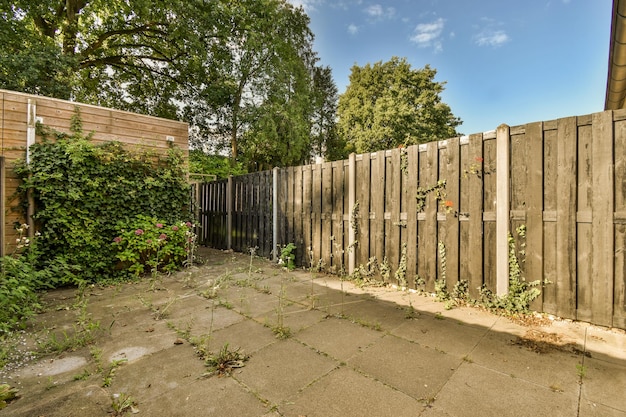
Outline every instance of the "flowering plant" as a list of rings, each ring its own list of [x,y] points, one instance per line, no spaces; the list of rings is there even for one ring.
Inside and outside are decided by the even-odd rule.
[[[127,270],[137,276],[149,271],[172,271],[182,266],[192,257],[196,239],[192,222],[178,222],[169,225],[165,222],[153,217],[142,215],[138,215],[129,222],[120,222],[118,226],[119,234],[113,239],[112,244],[117,251],[116,256],[119,261],[118,268]]]

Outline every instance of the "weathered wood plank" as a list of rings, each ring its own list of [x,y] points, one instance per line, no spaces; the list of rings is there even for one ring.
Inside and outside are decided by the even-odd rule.
[[[406,186],[403,187],[405,191],[405,202],[404,209],[407,214],[406,226],[407,244],[407,283],[410,288],[416,288],[415,277],[417,273],[417,248],[418,244],[417,239],[418,238],[417,203],[416,196],[418,183],[419,161],[419,147],[415,145],[407,148],[407,163]]]
[[[468,259],[468,276],[470,297],[478,299],[479,289],[483,284],[483,261],[484,257],[483,244],[483,166],[484,162],[482,134],[470,135],[468,149],[468,158],[471,162],[470,167],[474,164],[480,175],[469,170],[468,177],[468,251],[466,255]]]
[[[303,215],[302,213],[303,231],[303,250],[305,259],[305,263],[309,268],[313,268],[315,265],[315,261],[313,256],[312,239],[311,232],[312,234],[312,186],[313,182],[312,175],[312,165],[308,165],[303,168],[303,198],[302,207]]]
[[[544,280],[543,273],[543,243],[544,239],[543,228],[543,156],[543,126],[541,122],[526,124],[526,138],[527,150],[526,154],[527,158],[526,196],[526,237],[525,276],[528,281],[538,280],[543,284]],[[542,294],[531,304],[531,308],[536,311],[542,311],[543,307],[543,288],[540,287]]]
[[[331,221],[333,200],[332,197],[332,162],[327,162],[322,164],[322,212],[321,216],[322,220],[321,243],[321,256],[327,270],[332,267],[332,262],[331,258],[333,250],[333,243],[331,239],[332,235]]]
[[[445,154],[444,164],[441,167],[446,170],[443,177],[447,180],[446,189],[446,199],[443,205],[443,210],[445,214],[445,242],[447,257],[447,289],[451,291],[460,279],[460,257],[459,236],[460,232],[459,225],[459,210],[460,206],[459,202],[461,173],[460,166],[460,142],[459,138],[452,138],[447,141],[447,148]]]
[[[346,257],[348,249],[348,244],[344,244],[344,222],[343,218],[344,214],[344,172],[343,161],[332,162],[332,193],[331,224],[332,266],[338,274],[342,274],[347,273],[347,266]]]
[[[358,210],[358,226],[356,238],[357,244],[357,248],[356,266],[367,265],[370,255],[370,198],[371,170],[370,163],[371,165],[370,153],[365,153],[360,160],[357,158],[356,167],[357,174],[356,179]],[[353,213],[347,213],[351,216]]]
[[[317,164],[312,166],[312,242],[311,244],[313,252],[314,264],[321,266],[323,262],[321,253],[322,241],[322,197],[322,164]]]
[[[590,322],[592,315],[592,291],[595,274],[592,268],[593,256],[592,227],[590,223],[578,223],[576,230],[576,282],[576,296],[577,302],[576,319]],[[592,211],[593,178],[592,161],[593,140],[592,128],[589,124],[578,128],[578,148],[577,171],[578,181],[576,193],[576,200],[578,204],[577,211],[585,213]],[[558,297],[560,291],[557,287],[557,303],[563,298]],[[572,175],[570,171],[561,175]]]
[[[612,326],[613,308],[613,303],[608,301],[613,299],[614,281],[614,245],[613,206],[614,197],[613,154],[613,134],[612,111],[593,114],[592,134],[593,138],[592,171],[592,182],[593,186],[592,201],[593,218],[592,223],[592,243],[593,253],[592,268],[594,275],[592,283],[592,319],[593,323],[606,326]]]
[[[392,283],[397,284],[395,274],[398,268],[400,259],[401,231],[402,224],[400,222],[401,197],[402,193],[401,186],[401,182],[403,174],[401,168],[401,149],[397,148],[391,151],[391,157],[387,158],[386,193],[386,198],[385,211],[390,213],[390,217],[386,222],[386,229],[385,244],[390,268],[390,279]]]
[[[379,264],[383,262],[385,256],[384,237],[385,229],[384,231],[385,191],[384,187],[385,181],[385,151],[380,151],[375,154],[375,159],[372,159],[371,172],[372,187],[371,196],[372,218],[370,222],[371,227],[370,238],[370,249]]]
[[[429,192],[426,198],[426,204],[424,208],[425,219],[418,229],[418,273],[425,282],[427,291],[434,291],[435,280],[439,279],[438,268],[440,261],[439,257],[437,229],[437,212],[439,202],[434,192]],[[420,163],[420,174],[419,181],[421,189],[437,186],[438,178],[438,149],[437,142],[429,142],[426,147],[426,152],[422,156]]]
[[[624,223],[615,224],[614,252],[615,256],[614,283],[613,312],[613,326],[619,328],[626,329],[626,224]],[[614,199],[615,211],[617,213],[626,211],[626,159],[622,157],[617,157],[620,155],[626,155],[626,122],[621,118],[614,125],[615,161],[615,195]]]
[[[544,122],[544,144],[543,148],[544,156],[543,202],[544,200],[543,227],[544,238],[543,247],[543,272],[544,282],[548,283],[543,287],[543,311],[552,314],[558,314],[556,289],[557,265],[557,254],[556,235],[557,227],[556,218],[557,196],[557,172],[558,174],[557,150],[558,138],[556,129],[548,130]],[[554,213],[554,221],[549,221],[550,213]]]
[[[484,197],[483,206],[484,213],[490,213],[492,216],[483,216],[483,234],[484,238],[483,243],[483,283],[491,290],[496,292],[497,278],[497,235],[496,231],[497,227],[495,219],[496,212],[497,188],[497,177],[496,173],[497,165],[497,153],[496,140],[494,139],[485,140],[483,145],[484,153],[483,185],[484,189],[483,194]]]

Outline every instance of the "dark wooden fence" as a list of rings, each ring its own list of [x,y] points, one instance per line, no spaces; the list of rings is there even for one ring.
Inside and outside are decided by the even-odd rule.
[[[258,246],[260,255],[271,256],[273,249],[291,242],[296,243],[298,264],[337,272],[343,269],[349,273],[373,260],[390,266],[389,281],[413,287],[421,280],[433,291],[435,280],[445,278],[450,289],[460,280],[466,280],[474,297],[482,285],[501,294],[508,290],[508,234],[523,224],[526,228],[525,242],[518,237],[518,249],[525,243],[523,268],[526,279],[545,282],[541,297],[533,305],[534,310],[608,326],[626,328],[626,111],[619,110],[510,127],[503,125],[495,131],[416,146],[353,156],[348,160],[269,171],[201,185],[201,241],[211,246],[245,251]]]

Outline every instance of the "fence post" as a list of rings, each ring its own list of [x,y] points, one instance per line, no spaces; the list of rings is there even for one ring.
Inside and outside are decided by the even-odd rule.
[[[510,216],[509,186],[510,180],[510,154],[509,150],[510,142],[510,129],[508,125],[502,124],[497,128],[496,135],[496,177],[496,268],[497,278],[496,289],[499,296],[506,295],[509,290],[509,266],[508,243]]]
[[[27,112],[27,132],[26,155],[26,165],[30,164],[30,146],[36,143],[36,103],[28,99]],[[29,188],[27,192],[27,218],[26,220],[29,227],[28,230],[28,237],[32,239],[35,233],[34,226],[35,203],[32,189]]]
[[[227,225],[227,250],[232,250],[232,234],[233,212],[233,186],[232,175],[229,175],[227,182],[226,193],[226,209],[227,217],[226,215]]]
[[[272,258],[274,262],[278,262],[278,200],[278,176],[279,168],[275,167],[272,172],[273,176],[272,189],[272,218],[273,216],[272,225]]]
[[[349,226],[349,231],[348,238],[349,242],[348,267],[348,274],[352,274],[354,272],[356,261],[356,229],[358,220],[353,215],[356,202],[356,154],[352,152],[349,156],[348,177],[348,192]]]

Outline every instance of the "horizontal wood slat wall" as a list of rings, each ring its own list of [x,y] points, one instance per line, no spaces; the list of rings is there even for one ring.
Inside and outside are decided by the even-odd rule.
[[[480,286],[497,291],[497,257],[508,256],[508,248],[497,248],[497,172],[498,165],[496,131],[415,146],[359,155],[349,160],[275,170],[278,180],[278,199],[277,246],[295,242],[298,265],[334,272],[349,271],[374,259],[389,266],[389,275],[378,278],[413,288],[422,281],[428,291],[434,291],[435,280],[445,278],[449,291],[461,280],[468,280],[471,296],[477,297]],[[525,258],[522,268],[527,281],[542,280],[542,296],[531,305],[535,310],[606,326],[626,328],[626,110],[617,110],[508,128],[509,160],[509,231],[515,236],[519,255]],[[203,235],[205,243],[217,247],[225,241],[222,223],[207,220],[216,216],[223,220],[228,217],[206,204],[201,210],[204,214]],[[254,234],[253,238],[239,244],[239,251],[260,245],[268,239]],[[272,197],[271,180],[257,186],[269,188],[256,194],[271,206]],[[350,205],[350,166],[353,162],[355,205]],[[422,202],[417,200],[418,189],[437,188],[445,179],[445,186],[426,194]],[[523,240],[514,232],[521,225],[526,226],[525,255],[521,254]],[[272,212],[272,208],[253,200],[256,214]],[[236,178],[239,183],[257,184],[254,174]],[[227,182],[217,182],[203,187],[223,187],[222,193],[227,193]],[[240,223],[233,222],[233,236],[242,233]],[[354,265],[349,265],[349,251],[353,251]],[[407,272],[396,274],[401,263]],[[354,242],[349,239],[352,226],[355,232]],[[272,236],[267,225],[263,233]],[[446,268],[442,270],[443,255]]]
[[[29,100],[34,114],[44,125],[61,132],[70,133],[70,123],[77,107],[79,107],[84,133],[94,132],[93,141],[98,142],[118,141],[128,145],[130,149],[153,150],[158,152],[168,149],[172,144],[188,152],[188,127],[186,123],[106,108],[10,91],[0,89],[0,134],[1,156],[5,158],[6,176],[3,190],[5,198],[5,219],[2,229],[3,233],[0,244],[7,254],[11,252],[16,237],[14,224],[27,221],[15,209],[18,203],[13,197],[19,182],[12,169],[14,161],[26,158],[29,106]]]

